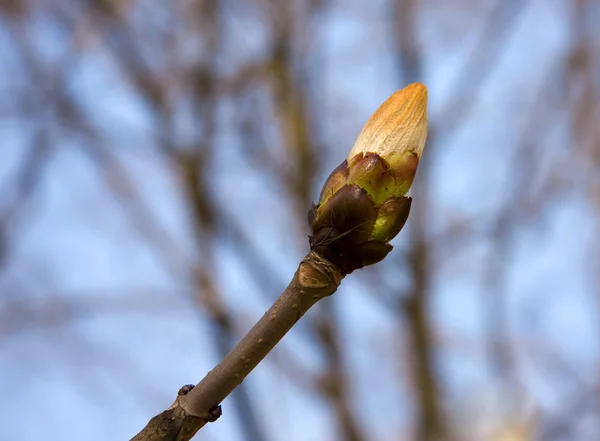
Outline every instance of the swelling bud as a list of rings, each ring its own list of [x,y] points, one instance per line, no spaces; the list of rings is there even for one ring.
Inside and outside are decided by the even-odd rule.
[[[369,119],[357,139],[346,160],[331,173],[322,189],[318,204],[314,204],[309,214],[309,223],[311,228],[310,243],[311,249],[333,263],[345,274],[380,261],[391,251],[392,247],[389,243],[403,227],[408,217],[412,200],[407,194],[413,182],[427,136],[427,88],[422,84],[416,83],[408,86],[389,97]]]

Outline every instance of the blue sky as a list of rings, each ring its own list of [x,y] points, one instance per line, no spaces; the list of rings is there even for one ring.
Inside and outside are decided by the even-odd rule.
[[[161,260],[106,189],[98,170],[81,149],[86,140],[59,143],[35,192],[35,199],[14,234],[11,260],[2,268],[0,317],[22,300],[27,308],[55,307],[55,316],[39,327],[10,322],[0,336],[0,404],[6,419],[0,427],[1,440],[128,439],[146,423],[149,417],[169,406],[180,385],[198,381],[217,361],[204,311],[198,311],[191,297],[186,266],[195,256],[186,208],[173,175],[151,143],[152,118],[121,81],[100,46],[76,64],[72,74],[72,93],[90,106],[121,152],[117,155],[134,178],[150,213],[164,232],[169,249]],[[440,343],[439,370],[449,396],[458,402],[484,393],[490,386],[486,364],[482,356],[482,306],[486,289],[481,279],[488,257],[497,251],[486,237],[497,206],[520,190],[511,183],[514,145],[541,87],[570,43],[566,3],[537,0],[525,7],[466,118],[469,123],[448,132],[432,162],[432,229],[443,229],[453,215],[473,216],[485,238],[466,245],[441,264],[435,280],[431,308]],[[543,381],[538,359],[528,353],[546,343],[581,371],[591,373],[598,362],[596,281],[592,279],[588,244],[594,240],[595,222],[583,196],[573,191],[552,205],[541,222],[523,223],[512,238],[505,290],[510,312],[510,335],[521,363],[521,380],[537,406],[552,408],[560,402],[560,388],[552,381]],[[347,9],[338,5],[321,19],[316,37],[324,61],[312,75],[322,118],[320,135],[328,144],[322,178],[345,157],[363,123],[385,98],[401,87],[394,65],[389,19],[381,1],[367,7],[357,4]],[[260,292],[240,260],[235,243],[223,239],[213,255],[217,282],[239,320],[240,333],[249,328],[290,279],[307,246],[302,235],[290,238],[286,226],[297,221],[287,206],[277,202],[284,194],[268,176],[260,175],[236,153],[235,139],[227,133],[227,107],[223,109],[220,145],[214,160],[214,196],[228,200],[226,211],[251,233],[251,241],[273,265],[273,292]],[[382,337],[402,332],[404,324],[365,293],[365,283],[350,276],[332,300],[340,318],[341,335],[347,344],[348,369],[357,379],[355,397],[378,439],[391,439],[410,422],[413,410],[405,397],[411,385],[389,381],[399,369],[397,351],[406,351],[406,342]],[[332,440],[329,409],[309,391],[291,383],[280,371],[286,366],[277,350],[247,379],[258,408],[268,408],[271,415],[266,424],[274,439]],[[446,115],[450,95],[461,82],[462,69],[482,29],[468,26],[470,10],[454,13],[455,24],[433,9],[423,8],[418,37],[424,53],[423,79],[430,92],[429,116],[434,125]],[[0,183],[10,183],[31,133],[12,119],[0,119],[1,148]],[[557,124],[539,143],[568,166],[572,163],[569,131],[557,108]],[[322,370],[321,355],[301,332],[292,332],[284,341],[307,370]],[[205,439],[242,439],[226,400],[222,420],[203,429]],[[49,56],[59,58],[65,42],[40,19],[36,41]],[[260,52],[260,34],[241,43],[230,41],[231,51]],[[0,53],[10,53],[6,35],[0,37]],[[232,22],[232,26],[260,29],[257,23]],[[448,39],[440,39],[439,24],[445,24]],[[366,357],[364,347],[370,348],[379,358]],[[181,121],[182,137],[191,121]],[[406,246],[404,237],[397,238],[399,249]],[[65,311],[60,299],[70,300]],[[368,368],[377,362],[376,374]]]

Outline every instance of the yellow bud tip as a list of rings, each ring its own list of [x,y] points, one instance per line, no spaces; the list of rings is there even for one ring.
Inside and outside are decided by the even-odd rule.
[[[376,111],[369,119],[357,139],[348,156],[349,159],[360,153],[375,153],[387,160],[399,153],[412,152],[420,159],[427,135],[427,107],[428,95],[427,88],[422,83],[413,83],[391,95]]]

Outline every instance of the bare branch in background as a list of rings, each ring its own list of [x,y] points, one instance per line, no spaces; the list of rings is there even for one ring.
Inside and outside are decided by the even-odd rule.
[[[2,61],[0,116],[0,375],[7,423],[0,429],[0,439],[39,438],[39,432],[22,430],[24,418],[14,410],[23,399],[40,418],[40,427],[57,427],[45,437],[90,439],[129,437],[157,409],[165,408],[169,389],[225,356],[253,321],[285,287],[294,264],[307,253],[305,213],[317,195],[325,158],[335,157],[375,98],[415,81],[427,83],[431,100],[428,151],[411,194],[415,197],[409,227],[387,259],[346,282],[351,295],[321,302],[268,360],[263,370],[224,402],[226,416],[201,436],[236,440],[313,439],[506,441],[499,437],[518,432],[519,440],[546,439],[590,440],[598,438],[600,414],[595,392],[600,322],[597,231],[600,208],[600,99],[598,1],[540,2],[513,0],[387,0],[368,4],[361,2],[238,0],[183,1],[49,0],[45,2],[1,0],[0,5],[0,54]],[[359,357],[378,365],[376,376],[348,364]],[[55,409],[71,406],[68,425],[44,404],[50,395]],[[130,409],[106,386],[114,385],[132,395]],[[181,357],[176,346],[186,338],[197,348]],[[140,328],[165,337],[139,342]],[[540,419],[522,413],[527,396]],[[377,412],[365,412],[365,402],[378,401]],[[111,381],[95,381],[86,374],[90,370]],[[111,334],[118,329],[122,340],[115,348]],[[530,431],[510,431],[526,420]],[[11,385],[31,384],[25,395]],[[378,343],[358,348],[353,339]],[[151,378],[165,378],[165,386],[152,384]]]

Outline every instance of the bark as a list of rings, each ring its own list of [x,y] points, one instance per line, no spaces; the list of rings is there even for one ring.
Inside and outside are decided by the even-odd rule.
[[[150,420],[144,429],[130,441],[186,441],[191,439],[197,431],[207,423],[215,420],[221,415],[220,404],[264,358],[306,312],[321,299],[334,293],[342,280],[343,276],[335,266],[312,251],[305,257],[285,291],[249,332],[243,338],[203,380],[190,390],[183,388],[176,400],[170,408]]]

